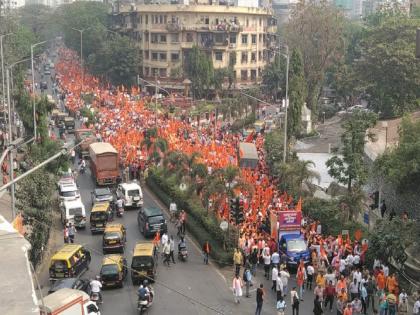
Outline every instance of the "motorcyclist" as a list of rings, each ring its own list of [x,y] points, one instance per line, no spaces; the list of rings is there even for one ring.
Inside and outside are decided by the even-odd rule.
[[[123,199],[120,197],[119,196],[116,202],[116,210],[117,208],[118,213],[122,212],[124,203]]]
[[[100,280],[100,276],[96,276],[96,279],[94,279],[90,282],[91,292],[92,293],[97,293],[99,297],[99,301],[102,301],[102,296],[101,292],[102,284]]]
[[[84,172],[86,168],[86,162],[82,157],[81,163],[80,161],[80,166],[79,171]]]
[[[179,253],[182,249],[186,249],[186,243],[183,236],[182,238],[181,236],[181,238],[178,244],[178,251]]]
[[[150,302],[150,291],[148,287],[148,281],[146,280],[144,280],[142,286],[141,284],[137,292],[140,300],[143,301],[148,300],[146,301]]]

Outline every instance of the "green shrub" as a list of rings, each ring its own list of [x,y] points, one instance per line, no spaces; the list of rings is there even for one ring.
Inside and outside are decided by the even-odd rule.
[[[214,217],[208,216],[204,208],[198,202],[188,198],[174,185],[169,185],[168,181],[164,180],[163,172],[159,169],[155,169],[150,171],[149,175],[146,181],[148,186],[164,204],[168,207],[172,200],[177,204],[179,209],[183,209],[188,213],[187,224],[187,229],[201,245],[207,240],[208,240],[212,248],[211,254],[212,258],[222,265],[225,264],[231,264],[233,255],[232,251],[227,251],[223,249],[224,235],[220,229],[218,221]]]
[[[243,119],[239,119],[233,122],[231,129],[234,132],[239,131],[244,128],[252,124],[256,121],[256,117],[254,113],[251,113],[251,114],[244,118]]]

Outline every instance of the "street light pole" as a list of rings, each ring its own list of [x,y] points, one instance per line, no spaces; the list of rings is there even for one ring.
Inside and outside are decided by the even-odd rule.
[[[289,81],[288,83],[289,75],[289,49],[287,45],[285,46],[286,52],[286,84],[285,99],[286,97],[285,106],[285,121],[284,128],[285,126],[284,133],[283,153],[283,163],[286,163],[287,151],[287,131],[288,111],[288,106],[289,102],[288,95]]]
[[[89,27],[84,29],[80,29],[72,28],[72,29],[79,32],[80,34],[80,55],[81,73],[81,93],[83,92],[84,80],[84,71],[83,52],[83,32],[91,28],[92,27]]]
[[[7,89],[8,110],[9,120],[8,118],[9,139],[9,147],[12,143],[12,122],[11,118],[12,112],[11,113],[10,94],[10,77],[9,68],[8,68],[6,73]],[[11,199],[12,217],[14,220],[15,216],[15,186],[13,183],[11,186]],[[14,179],[13,155],[13,150],[10,150],[9,155],[9,159],[10,167],[9,165],[10,180],[13,181]]]
[[[35,88],[35,83],[34,66],[33,49],[37,46],[45,43],[48,41],[43,41],[31,45],[31,62],[32,82],[32,88],[33,94],[32,98],[33,106],[33,121],[34,137],[36,142],[37,137],[37,133],[36,116],[36,110],[35,93],[36,89]]]
[[[157,102],[158,94],[158,87],[159,81],[157,79],[157,75],[155,78],[156,83],[155,88],[155,128],[157,128],[157,104],[158,100]]]
[[[0,48],[1,62],[2,80],[2,93],[3,105],[3,109],[6,102],[5,83],[4,61],[3,38],[7,36],[11,35],[14,33],[10,33],[6,34],[0,35]],[[4,118],[6,117],[6,113],[4,110],[3,116],[4,114]],[[10,120],[10,117],[9,118]]]

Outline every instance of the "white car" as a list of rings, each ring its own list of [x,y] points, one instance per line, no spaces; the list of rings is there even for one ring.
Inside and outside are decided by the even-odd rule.
[[[80,193],[75,183],[74,182],[72,183],[64,183],[60,184],[59,189],[59,196],[60,200],[64,201],[65,200],[74,200],[80,198]]]
[[[117,192],[117,197],[123,199],[124,203],[125,208],[131,207],[135,207],[139,208],[143,206],[143,197],[142,190],[140,186],[136,181],[129,183],[122,183],[118,185]]]
[[[63,225],[66,223],[71,223],[78,228],[86,228],[86,211],[84,206],[80,198],[75,200],[64,201],[60,204],[61,218]]]

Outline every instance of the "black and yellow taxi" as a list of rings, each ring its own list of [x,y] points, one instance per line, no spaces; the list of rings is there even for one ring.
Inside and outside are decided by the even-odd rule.
[[[67,244],[63,247],[52,256],[50,263],[49,272],[50,280],[54,280],[58,279],[67,278],[78,277],[85,271],[89,268],[91,257],[90,252],[81,245],[77,244]]]
[[[104,231],[109,220],[111,215],[111,206],[109,202],[98,202],[93,205],[93,206],[90,213],[90,229],[92,233],[96,233]]]
[[[107,255],[103,258],[100,273],[100,277],[103,287],[123,287],[124,283],[127,273],[127,266],[126,259],[120,254],[110,254],[112,255]]]
[[[133,253],[132,261],[131,266],[131,276],[133,284],[138,284],[145,280],[154,280],[156,276],[157,262],[157,251],[153,242],[140,242],[135,245]]]
[[[119,252],[124,253],[124,248],[126,241],[126,230],[124,225],[117,223],[113,223],[107,225],[104,232],[103,239],[103,253],[105,254],[109,252]]]

